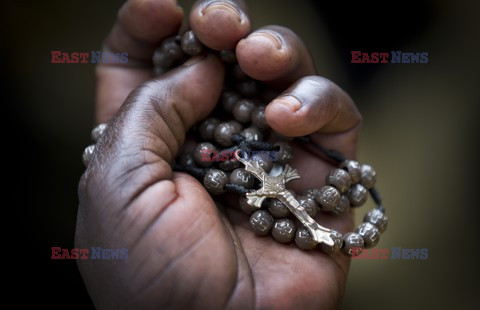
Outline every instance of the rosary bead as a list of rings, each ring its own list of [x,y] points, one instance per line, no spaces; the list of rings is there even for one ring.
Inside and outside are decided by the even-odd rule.
[[[356,161],[351,160],[347,160],[343,162],[342,162],[340,166],[340,168],[341,168],[347,171],[351,178],[351,184],[355,184],[359,182],[361,178],[361,171],[359,163]]]
[[[363,223],[359,225],[355,232],[359,234],[364,240],[365,246],[366,249],[376,246],[380,239],[380,233],[378,229],[375,225],[372,224],[367,222],[368,223]]]
[[[280,201],[280,200],[273,198],[272,198],[268,200],[267,204],[268,210],[272,216],[279,218],[283,218],[289,216],[291,213],[287,206]]]
[[[347,195],[350,201],[351,205],[355,207],[363,205],[367,200],[368,196],[367,190],[366,189],[363,185],[359,184],[355,184],[348,190]]]
[[[320,189],[315,188],[313,189],[309,189],[305,191],[303,195],[315,200],[315,196],[319,193]]]
[[[91,134],[91,138],[94,143],[98,142],[98,141],[105,131],[107,127],[107,124],[103,123],[98,125],[92,130]]]
[[[273,166],[273,162],[270,159],[267,154],[263,153],[253,153],[251,159],[253,161],[257,161],[259,165],[264,171],[268,173],[272,170]]]
[[[88,167],[90,160],[95,149],[95,145],[89,145],[84,151],[82,155],[82,160],[86,168],[87,167]]]
[[[293,157],[293,150],[289,143],[281,141],[282,142],[277,142],[273,145],[279,147],[277,164],[282,165],[282,166],[288,163],[288,161],[292,159]]]
[[[251,79],[247,79],[247,80],[239,82],[237,85],[237,90],[240,94],[241,95],[245,97],[249,97],[249,98],[257,95],[257,85],[255,81]]]
[[[262,135],[259,129],[255,127],[251,126],[244,129],[240,134],[248,140],[256,141],[260,141],[262,139]]]
[[[305,210],[310,217],[314,218],[317,214],[317,210],[318,206],[316,202],[312,199],[307,196],[300,196],[296,198],[299,203]]]
[[[238,132],[241,132],[243,129],[243,125],[239,122],[235,120],[231,120],[227,122],[232,125],[233,125]]]
[[[181,154],[178,160],[179,163],[184,166],[189,167],[195,166],[195,161],[194,163],[193,155],[190,153],[184,153],[182,154]]]
[[[360,181],[363,186],[367,189],[369,189],[373,188],[376,182],[376,173],[374,169],[369,165],[365,164],[361,165],[361,179]]]
[[[331,246],[324,243],[321,243],[320,247],[323,252],[331,255],[336,253],[339,252],[343,244],[343,236],[338,232],[334,230],[331,230],[330,236],[333,240],[335,245]]]
[[[302,249],[303,250],[312,250],[317,246],[317,242],[312,238],[308,229],[303,226],[299,228],[298,228],[295,235],[295,242],[298,248]]]
[[[207,140],[211,141],[213,140],[215,128],[220,124],[220,120],[217,120],[219,119],[213,117],[209,117],[203,121],[198,125],[198,133],[201,139],[203,140]]]
[[[334,214],[338,216],[348,211],[350,207],[350,202],[349,198],[345,195],[342,195],[339,203],[337,204],[332,212]]]
[[[211,158],[212,154],[213,153],[217,151],[216,147],[212,144],[207,142],[203,142],[198,144],[197,145],[193,151],[192,155],[194,160],[196,164],[202,167],[211,167],[214,163]]]
[[[232,112],[233,108],[235,104],[240,98],[236,92],[230,91],[225,91],[222,93],[221,102],[221,103],[226,112]]]
[[[269,128],[268,124],[266,123],[265,116],[265,107],[264,105],[260,105],[254,109],[251,115],[251,120],[252,124],[259,128],[261,130],[265,130]]]
[[[153,70],[153,74],[154,76],[158,76],[162,75],[168,71],[168,69],[166,69],[160,66],[156,65],[155,64]]]
[[[281,243],[288,243],[292,241],[295,236],[295,225],[293,221],[289,219],[285,218],[281,219],[276,220],[273,226],[272,231],[272,235],[275,240]]]
[[[252,100],[247,99],[244,99],[237,101],[233,108],[233,115],[236,120],[242,123],[246,123],[250,121],[250,117],[252,113],[255,108],[255,106]]]
[[[202,51],[203,47],[202,43],[198,40],[192,30],[185,32],[181,40],[181,47],[183,51],[187,54],[191,56],[199,55]]]
[[[362,250],[364,247],[364,240],[359,234],[352,232],[345,235],[342,249],[341,249],[343,254],[349,257],[350,257],[355,254],[356,255],[360,253],[356,251]]]
[[[256,210],[251,216],[249,221],[252,229],[257,235],[264,236],[268,235],[273,226],[274,220],[273,218],[267,211],[263,210]]]
[[[224,187],[225,185],[228,181],[228,177],[226,173],[220,170],[216,169],[212,169],[208,170],[204,178],[203,183],[206,189],[212,194],[217,195],[221,194],[225,191]]]
[[[351,185],[351,179],[349,173],[342,169],[334,169],[327,175],[326,182],[327,185],[331,185],[338,189],[342,194],[347,192]]]
[[[184,54],[181,47],[178,42],[178,37],[169,37],[162,41],[161,45],[155,52],[153,57],[153,61],[154,65],[161,67],[164,69],[170,69],[173,65],[184,57]]]
[[[235,126],[227,122],[223,122],[225,123],[220,123],[215,129],[214,134],[214,138],[217,143],[223,146],[228,147],[233,145],[233,143],[231,139],[234,134],[238,134],[239,132]]]
[[[224,171],[233,171],[233,170],[238,168],[241,167],[241,163],[237,160],[228,160],[226,161],[220,161],[218,164],[218,168]]]
[[[254,212],[258,210],[258,208],[247,203],[247,198],[243,195],[242,194],[239,198],[239,206],[240,208],[245,214],[250,215]]]
[[[223,62],[228,64],[232,64],[236,62],[236,56],[234,51],[230,50],[223,50],[219,52],[220,56],[220,57]]]
[[[315,197],[316,202],[320,204],[321,206],[322,211],[326,211],[328,212],[333,211],[335,207],[339,204],[341,198],[341,194],[340,193],[337,189],[332,186],[325,186],[321,188],[319,192]]]
[[[253,186],[254,182],[254,177],[253,175],[242,168],[238,168],[231,172],[229,179],[231,183],[236,184],[242,186],[246,188],[250,188]]]
[[[369,211],[364,218],[364,222],[368,222],[374,225],[378,228],[380,233],[382,233],[386,230],[388,223],[388,218],[384,213],[379,210],[375,209],[374,209],[370,211]]]

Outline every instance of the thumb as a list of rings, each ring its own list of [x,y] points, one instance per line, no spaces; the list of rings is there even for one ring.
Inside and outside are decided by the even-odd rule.
[[[285,136],[294,137],[309,135],[318,143],[325,147],[339,151],[348,157],[354,158],[358,133],[362,121],[362,117],[351,98],[333,82],[318,76],[308,76],[299,80],[268,105],[265,112],[266,121],[274,130]]]
[[[197,121],[204,118],[212,111],[220,96],[224,74],[223,66],[214,55],[193,57],[180,67],[160,77],[144,83],[129,95],[120,109],[111,121],[103,136],[98,142],[89,166],[80,183],[80,191],[84,190],[90,195],[105,195],[111,200],[113,196],[116,201],[111,205],[119,205],[127,203],[137,196],[153,183],[172,178],[172,170],[170,165],[184,141],[186,131]]]

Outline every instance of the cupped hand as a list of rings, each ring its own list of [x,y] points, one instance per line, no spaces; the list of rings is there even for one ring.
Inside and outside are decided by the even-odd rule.
[[[92,300],[98,309],[153,309],[174,308],[223,309],[276,308],[327,309],[338,308],[344,292],[350,259],[338,254],[330,256],[319,251],[302,251],[291,245],[280,244],[268,237],[258,237],[248,228],[248,216],[227,205],[217,205],[199,181],[186,174],[172,171],[171,163],[184,142],[186,131],[212,111],[220,96],[225,73],[222,63],[213,55],[194,57],[181,66],[159,77],[152,78],[151,58],[155,48],[163,38],[175,34],[180,25],[183,13],[172,0],[134,0],[126,3],[120,10],[117,21],[105,42],[104,50],[129,53],[129,64],[103,65],[97,66],[97,122],[109,122],[109,127],[97,145],[89,166],[80,180],[76,248],[97,247],[128,250],[128,258],[124,260],[79,260],[78,265]],[[189,20],[191,27],[204,44],[214,49],[235,48],[239,64],[247,74],[278,90],[280,95],[269,103],[266,110],[266,120],[273,129],[287,137],[309,135],[322,146],[338,150],[350,158],[354,158],[361,117],[351,99],[331,81],[318,76],[306,47],[292,31],[278,26],[269,26],[250,32],[250,22],[244,4],[238,1],[198,1],[191,12]],[[290,163],[303,176],[290,187],[298,192],[323,186],[325,177],[331,167],[310,150],[294,145],[295,159]],[[319,223],[344,233],[353,229],[352,213],[336,218],[324,215],[317,216]]]

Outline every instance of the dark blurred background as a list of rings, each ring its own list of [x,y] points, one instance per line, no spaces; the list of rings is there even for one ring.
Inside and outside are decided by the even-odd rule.
[[[479,107],[480,1],[379,1],[357,2],[261,0],[248,2],[255,27],[271,24],[285,25],[296,31],[310,47],[320,74],[334,81],[350,93],[365,117],[358,159],[372,164],[378,170],[379,184],[390,219],[389,228],[377,247],[428,248],[428,260],[353,260],[344,309],[474,308],[474,294],[479,292],[478,269],[478,201],[474,198],[478,182],[476,159]],[[82,151],[90,142],[90,131],[93,126],[94,64],[50,64],[50,50],[87,52],[101,49],[102,40],[110,30],[122,1],[88,1],[9,1],[3,4],[1,20],[3,45],[0,53],[3,70],[4,148],[7,186],[5,190],[8,232],[4,237],[6,249],[9,295],[19,307],[28,303],[65,308],[93,308],[74,261],[50,259],[52,245],[72,249],[77,207],[77,183],[84,169],[81,160]],[[394,49],[409,52],[429,52],[428,64],[351,64],[350,50],[389,52]],[[178,1],[187,9],[192,1]],[[363,215],[363,210],[358,213],[357,223]]]

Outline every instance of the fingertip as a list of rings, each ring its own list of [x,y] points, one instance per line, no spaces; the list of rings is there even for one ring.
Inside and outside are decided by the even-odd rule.
[[[329,80],[318,76],[308,76],[299,80],[285,91],[281,96],[273,100],[267,107],[265,113],[265,117],[268,124],[276,131],[286,136],[301,136],[319,132],[328,134],[344,132],[356,127],[361,123],[361,116],[351,98],[335,84]]]
[[[271,81],[280,78],[293,69],[293,66],[297,63],[296,58],[297,55],[279,34],[273,31],[261,30],[251,34],[246,38],[241,40],[236,47],[236,53],[239,64],[243,71],[253,78],[262,81]]]
[[[189,16],[190,22],[192,29],[200,40],[208,47],[217,50],[222,50],[233,49],[239,40],[246,36],[250,29],[250,21],[247,15],[242,8],[233,2],[225,1],[201,1],[196,3]]]
[[[131,36],[146,42],[155,43],[167,36],[178,31],[183,17],[183,9],[178,5],[176,0],[129,0],[119,11],[118,18],[120,23]]]
[[[282,96],[275,99],[266,107],[265,116],[266,121],[272,129],[281,134],[288,137],[292,137],[301,136],[309,134],[313,127],[306,119],[307,117],[305,109],[302,109],[302,102],[297,98],[287,94],[286,96]]]

